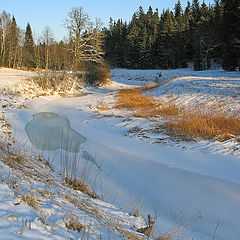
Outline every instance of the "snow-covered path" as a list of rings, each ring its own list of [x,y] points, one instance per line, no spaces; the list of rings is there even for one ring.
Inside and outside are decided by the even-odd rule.
[[[79,98],[39,98],[32,104],[31,109],[14,112],[8,115],[19,141],[28,140],[24,128],[27,123],[31,120],[34,113],[43,112],[54,112],[69,119],[72,127],[87,139],[84,149],[94,156],[101,169],[91,168],[92,183],[100,194],[104,195],[104,199],[124,208],[132,209],[138,208],[145,213],[157,214],[159,230],[163,232],[175,229],[182,231],[195,239],[207,240],[213,239],[236,240],[240,234],[239,221],[240,211],[240,160],[231,156],[225,156],[197,151],[186,151],[173,147],[145,143],[135,138],[131,138],[125,135],[126,131],[123,126],[123,119],[113,117],[103,118],[96,114],[80,110],[82,102],[94,100],[95,95],[91,95]]]

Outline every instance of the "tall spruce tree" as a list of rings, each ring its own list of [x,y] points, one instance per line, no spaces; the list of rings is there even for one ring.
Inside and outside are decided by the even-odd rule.
[[[224,44],[224,59],[223,66],[225,70],[231,70],[229,71],[235,70],[240,67],[240,1],[238,0],[223,0],[224,16],[223,22],[224,22],[223,26]]]
[[[8,63],[8,67],[16,67],[17,57],[17,53],[19,41],[18,40],[19,36],[19,32],[16,21],[15,17],[13,16],[11,21],[8,33],[9,48]]]
[[[172,68],[185,67],[190,63],[194,63],[194,70],[204,70],[210,67],[210,63],[217,61],[219,64],[224,57],[224,69],[236,69],[239,65],[239,47],[240,43],[239,38],[239,16],[240,18],[239,8],[240,0],[215,0],[214,4],[208,5],[203,1],[197,0],[192,0],[192,3],[188,2],[184,10],[180,2],[182,1],[178,0],[175,5],[173,11],[169,9],[165,10],[159,15],[158,11],[154,12],[151,6],[146,13],[141,6],[134,14],[129,24],[126,24],[124,35],[127,41],[123,41],[120,33],[122,32],[117,23],[113,24],[107,32],[106,45],[109,56],[114,52],[114,57],[108,58],[111,64],[116,59],[121,59],[117,65],[122,67],[147,68]],[[127,61],[123,61],[123,55]],[[225,13],[223,19],[223,8]]]
[[[34,67],[36,66],[35,51],[34,46],[34,42],[33,38],[32,31],[30,24],[28,22],[26,29],[24,41],[23,54],[23,62],[24,66],[29,67]]]

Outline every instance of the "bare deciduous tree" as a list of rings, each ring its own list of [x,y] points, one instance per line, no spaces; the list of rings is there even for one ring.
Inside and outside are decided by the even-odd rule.
[[[82,7],[78,8],[74,8],[70,11],[66,20],[66,26],[69,32],[70,42],[69,46],[71,46],[69,50],[73,53],[74,57],[74,63],[73,61],[75,67],[79,66],[83,62],[93,62],[97,64],[102,64],[104,52],[103,51],[103,35],[101,32],[101,26],[99,21],[97,21],[94,24],[90,22],[89,17],[84,11]]]
[[[45,48],[45,68],[47,69],[49,68],[49,64],[50,52],[49,54],[50,49],[50,45],[53,44],[54,40],[53,34],[50,28],[51,27],[46,26],[43,32],[43,40]]]

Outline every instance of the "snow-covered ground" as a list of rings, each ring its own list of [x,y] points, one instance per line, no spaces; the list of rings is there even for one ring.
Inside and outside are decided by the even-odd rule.
[[[6,111],[7,118],[12,125],[13,133],[18,146],[38,152],[39,145],[30,139],[25,127],[35,118],[36,114],[43,112],[54,113],[60,119],[55,124],[67,119],[71,128],[85,139],[77,153],[76,174],[84,175],[85,179],[104,200],[130,212],[137,209],[144,215],[149,213],[157,217],[157,232],[162,233],[171,232],[174,239],[195,239],[204,240],[220,239],[236,240],[240,235],[239,223],[240,207],[240,173],[239,144],[230,142],[222,143],[206,141],[192,143],[174,142],[161,132],[149,131],[157,124],[156,120],[137,119],[133,117],[126,111],[113,108],[115,100],[115,94],[118,89],[137,86],[150,82],[156,82],[161,85],[147,93],[162,99],[173,99],[178,103],[191,108],[200,104],[209,109],[221,101],[223,110],[233,114],[238,112],[239,103],[240,73],[226,73],[222,71],[194,72],[188,69],[174,70],[169,71],[153,70],[146,71],[117,69],[112,72],[114,82],[109,86],[102,88],[89,88],[85,90],[86,95],[79,97],[64,98],[56,96],[50,97],[41,97],[26,103],[27,108],[21,109],[12,108]],[[57,171],[62,154],[57,150],[45,150],[40,151]],[[34,134],[48,141],[54,141],[54,137],[50,132],[37,130]],[[63,159],[72,159],[72,153],[68,153]],[[142,130],[136,132],[132,131],[136,127]],[[98,106],[107,105],[106,109]],[[135,224],[130,222],[129,228]],[[128,222],[128,218],[121,218]],[[111,239],[118,238],[114,235]],[[121,216],[120,211],[116,214]]]
[[[26,79],[30,78],[36,74],[34,73],[6,69],[0,69],[0,77],[2,85],[0,100],[1,104],[0,133],[1,140],[0,147],[0,239],[90,239],[125,239],[127,235],[137,239],[144,239],[143,234],[138,233],[137,230],[146,227],[146,223],[142,216],[134,216],[121,210],[113,205],[74,190],[63,183],[63,179],[60,172],[52,168],[47,161],[40,156],[40,152],[34,152],[34,150],[28,143],[24,144],[20,136],[13,134],[16,129],[24,127],[25,123],[18,122],[20,125],[12,127],[6,119],[6,115],[10,115],[25,108],[31,101],[26,96],[22,97],[18,90],[22,88],[22,82]],[[14,123],[15,119],[11,119],[10,123]],[[73,228],[72,223],[78,224]],[[79,230],[75,227],[78,226],[82,228]],[[10,75],[11,80],[7,80]]]

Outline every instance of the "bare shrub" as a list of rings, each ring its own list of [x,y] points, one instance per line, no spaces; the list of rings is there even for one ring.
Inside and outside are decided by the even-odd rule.
[[[104,64],[88,63],[86,66],[86,72],[87,72],[85,81],[86,81],[87,84],[97,86],[101,86],[106,84],[111,81],[111,73],[109,68],[108,65]]]
[[[84,84],[83,83],[83,74],[79,73],[73,73],[61,71],[62,72],[52,71],[48,71],[44,72],[38,73],[38,76],[34,77],[30,80],[29,79],[28,83],[32,83],[39,89],[47,95],[54,94],[65,94],[79,92],[82,88]]]

